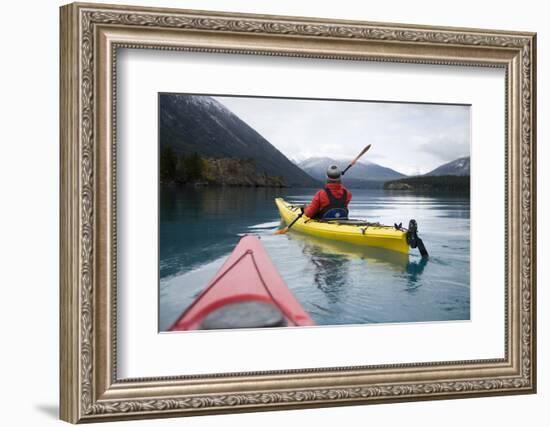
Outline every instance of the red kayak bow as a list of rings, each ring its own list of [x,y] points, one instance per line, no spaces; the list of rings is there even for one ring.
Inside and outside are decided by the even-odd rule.
[[[258,238],[254,236],[248,235],[242,238],[226,261],[207,286],[177,320],[169,330],[174,331],[204,329],[250,328],[257,327],[292,326],[312,326],[314,322],[295,298],[277,271]]]

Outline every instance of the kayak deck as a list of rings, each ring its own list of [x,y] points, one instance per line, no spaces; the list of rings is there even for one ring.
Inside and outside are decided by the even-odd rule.
[[[358,245],[377,247],[407,254],[409,253],[409,247],[406,238],[407,232],[403,230],[397,230],[395,227],[353,220],[348,220],[340,221],[336,220],[326,221],[321,221],[302,216],[290,229],[300,232],[327,239],[340,241]],[[300,208],[287,202],[281,198],[276,198],[275,201],[281,217],[284,222],[288,225],[300,214]]]
[[[242,308],[248,304],[265,305],[277,310],[283,318],[285,326],[307,326],[314,325],[313,321],[293,295],[279,274],[262,245],[259,239],[254,236],[248,235],[243,237],[220,269],[206,287],[176,321],[169,330],[174,331],[204,329],[205,321],[215,312],[231,306],[240,306],[240,316],[243,317]],[[239,325],[230,327],[252,327],[253,322],[246,322],[246,318]],[[240,319],[234,319],[238,324]],[[238,309],[233,313],[239,313]]]

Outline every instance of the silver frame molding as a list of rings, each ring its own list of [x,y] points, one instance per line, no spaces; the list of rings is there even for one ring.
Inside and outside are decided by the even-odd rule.
[[[536,37],[533,33],[329,20],[306,18],[237,14],[77,3],[61,7],[60,120],[61,155],[60,250],[60,418],[71,423],[160,417],[453,398],[536,392],[536,130],[535,125]],[[503,359],[240,373],[164,378],[116,379],[116,60],[118,48],[182,50],[236,54],[291,56],[360,61],[381,61],[505,68],[507,85],[502,92],[506,100],[505,231],[505,338]]]

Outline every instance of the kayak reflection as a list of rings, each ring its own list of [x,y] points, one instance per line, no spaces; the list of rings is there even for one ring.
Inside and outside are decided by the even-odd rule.
[[[317,254],[318,256],[327,255],[333,256],[338,255],[341,261],[348,260],[364,260],[369,263],[386,265],[397,272],[404,272],[409,262],[409,255],[393,251],[380,248],[365,246],[354,245],[343,242],[325,239],[309,235],[305,235],[298,233],[288,233],[288,238],[300,244],[308,254]]]
[[[330,303],[335,303],[340,301],[345,289],[346,284],[349,283],[349,259],[341,255],[330,255],[319,251],[313,246],[306,246],[304,248],[304,253],[306,253],[315,267],[313,276],[313,280],[316,285],[326,296]]]
[[[345,293],[346,285],[350,283],[351,262],[364,261],[365,266],[388,269],[398,276],[407,276],[410,292],[420,285],[419,280],[428,262],[428,258],[419,258],[419,260],[409,260],[409,255],[379,248],[365,247],[303,235],[299,233],[288,234],[289,240],[295,241],[314,267],[313,278],[315,284],[325,295],[331,303],[339,302]],[[364,274],[368,274],[367,269]]]

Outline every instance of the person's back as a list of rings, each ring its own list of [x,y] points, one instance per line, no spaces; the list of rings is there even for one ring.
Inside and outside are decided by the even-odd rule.
[[[341,180],[342,173],[337,165],[331,165],[327,170],[327,182],[324,188],[317,192],[308,206],[304,210],[304,215],[310,218],[321,219],[343,219],[348,217],[348,205],[352,198],[352,193],[342,185]]]

